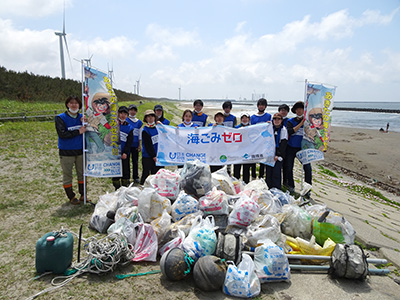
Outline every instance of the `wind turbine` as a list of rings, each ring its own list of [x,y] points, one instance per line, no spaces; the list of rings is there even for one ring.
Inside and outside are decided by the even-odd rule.
[[[63,21],[63,31],[61,32],[55,32],[55,36],[56,34],[59,38],[60,51],[61,71],[62,80],[63,79],[65,79],[65,66],[64,57],[63,44],[63,40],[64,38],[65,45],[69,59],[71,64],[71,69],[72,67],[72,63],[70,57],[70,55],[66,38],[65,25],[65,4],[64,2]]]
[[[110,71],[109,64],[107,64],[108,66],[108,78],[109,78],[111,82],[111,86],[113,86],[113,76],[114,78],[113,70],[113,66],[112,64],[111,69]]]
[[[139,78],[136,82],[136,85],[137,95],[139,95],[139,88],[140,84],[141,74]]]

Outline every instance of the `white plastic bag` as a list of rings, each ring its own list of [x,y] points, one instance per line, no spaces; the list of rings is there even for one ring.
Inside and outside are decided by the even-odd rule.
[[[137,217],[138,210],[137,206],[126,206],[118,208],[115,214],[115,221],[117,221],[121,218],[124,217],[128,219],[132,222],[135,222]]]
[[[112,224],[112,220],[106,217],[109,210],[115,212],[117,208],[118,197],[115,192],[112,193],[108,193],[99,197],[99,200],[96,205],[93,213],[89,222],[89,226],[94,229],[101,233],[107,232],[108,227]]]
[[[260,213],[264,215],[267,214],[274,214],[281,213],[282,211],[282,205],[281,203],[270,191],[266,190],[245,190],[243,193],[247,194],[252,199],[256,200],[260,207]]]
[[[179,182],[180,176],[177,174],[173,172],[166,169],[160,169],[155,175],[152,179],[151,182],[152,186],[154,187],[158,194],[171,200],[175,200],[177,198],[179,191]]]
[[[157,236],[153,228],[150,224],[140,223],[134,223],[137,227],[137,235],[136,240],[133,251],[135,256],[131,261],[150,261],[155,262],[157,257],[158,243]]]
[[[204,196],[199,199],[199,208],[206,214],[221,215],[228,214],[229,212],[229,208],[226,195],[225,192],[218,190],[214,188]]]
[[[198,205],[198,201],[193,197],[189,195],[188,195],[183,191],[181,191],[178,196],[176,200],[172,205],[171,213],[174,221],[175,222],[180,220],[187,215],[195,212],[199,210]]]
[[[169,228],[171,224],[171,217],[166,210],[164,210],[161,217],[157,218],[151,222],[151,224],[153,228],[156,233],[159,243],[162,241],[165,234]]]
[[[114,233],[118,233],[123,235],[126,239],[129,244],[134,245],[134,244],[136,240],[136,232],[134,223],[133,223],[128,219],[124,217],[118,219],[115,223],[110,226],[107,231],[108,234]]]
[[[259,242],[263,245],[256,247],[254,257],[255,270],[258,277],[261,283],[269,282],[286,281],[290,281],[291,276],[290,273],[290,268],[288,260],[283,249],[268,239],[266,239]]]
[[[159,249],[159,253],[161,257],[165,252],[166,252],[171,249],[178,247],[182,244],[185,238],[185,235],[183,231],[178,228],[177,229],[177,234],[178,236],[166,243]]]
[[[256,296],[260,294],[261,289],[260,282],[256,274],[254,269],[255,267],[253,262],[249,255],[243,253],[242,260],[237,267],[234,265],[229,265],[226,275],[224,284],[223,288],[223,292],[228,295],[243,298],[251,298]]]
[[[312,232],[312,219],[310,214],[306,211],[300,207],[296,205],[284,205],[282,209],[285,216],[283,221],[281,224],[281,229],[284,234],[294,237],[300,237],[307,240],[311,238]]]
[[[226,194],[231,195],[236,195],[236,192],[235,187],[233,183],[233,179],[228,174],[226,166],[221,169],[217,170],[217,171],[212,173],[212,181],[213,187],[215,187],[219,190],[223,190]]]
[[[157,218],[161,216],[163,211],[166,210],[169,214],[171,211],[171,204],[169,199],[160,195],[152,188],[146,188],[139,194],[138,207],[138,211],[142,217],[144,221],[148,223]]]
[[[217,237],[215,231],[214,232],[215,226],[213,216],[209,216],[204,219],[203,220],[201,216],[197,216],[193,223],[192,227],[187,237],[181,245],[183,250],[190,256],[196,260],[202,256],[213,255],[215,251],[217,243]]]
[[[138,211],[141,216],[142,217],[144,222],[150,222],[151,220],[151,216],[150,212],[151,206],[151,200],[152,196],[155,191],[151,188],[144,188],[138,197]]]
[[[246,233],[247,240],[247,244],[252,247],[256,247],[260,240],[268,238],[280,246],[284,246],[285,241],[284,241],[281,233],[280,224],[277,218],[271,215],[265,215],[259,224],[255,222],[250,225]]]
[[[232,211],[229,216],[228,221],[228,225],[233,225],[241,227],[246,227],[250,225],[252,221],[253,221],[258,217],[260,209],[258,203],[244,194],[241,194],[241,198],[236,202]]]

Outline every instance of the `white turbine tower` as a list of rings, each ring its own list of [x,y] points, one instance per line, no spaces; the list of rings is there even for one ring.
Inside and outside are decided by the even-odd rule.
[[[141,74],[139,78],[136,82],[136,89],[137,93],[135,94],[139,95],[139,88],[140,84]]]
[[[65,66],[64,57],[63,44],[63,40],[64,38],[65,45],[69,59],[71,64],[71,69],[72,67],[72,65],[69,52],[68,46],[66,38],[65,25],[65,3],[64,3],[63,22],[63,31],[61,32],[55,32],[55,36],[56,34],[59,38],[60,51],[61,71],[62,80],[63,79],[65,79]]]

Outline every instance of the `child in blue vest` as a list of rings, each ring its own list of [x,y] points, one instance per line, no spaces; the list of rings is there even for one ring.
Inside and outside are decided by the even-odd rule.
[[[260,123],[270,122],[271,120],[271,115],[265,111],[267,107],[267,100],[263,98],[260,98],[257,103],[257,107],[258,111],[257,113],[251,116],[251,120],[250,121],[251,125],[257,124]],[[265,173],[265,167],[266,165],[260,163],[259,166],[259,178],[263,178]]]
[[[73,205],[79,204],[84,201],[84,187],[83,164],[83,134],[86,130],[82,123],[82,114],[78,113],[82,106],[82,102],[77,96],[69,96],[65,102],[65,104],[67,111],[58,115],[55,119],[55,125],[58,136],[58,143],[59,153],[63,174],[63,187],[70,202]],[[76,198],[72,188],[73,170],[74,165],[77,173],[80,198]]]
[[[129,115],[127,119],[126,119],[133,129],[133,140],[130,153],[131,158],[132,162],[132,178],[133,182],[138,183],[139,183],[138,165],[139,157],[139,153],[141,150],[139,139],[140,134],[140,130],[143,124],[143,122],[137,118],[136,119],[137,110],[137,106],[133,104],[131,105],[130,105],[128,109],[129,111]]]
[[[290,110],[289,106],[287,104],[283,104],[278,107],[278,111],[281,116],[282,116],[283,120],[283,124],[286,128],[289,118],[287,116]],[[282,162],[283,184],[286,186],[288,186],[287,181],[288,181],[286,172],[287,168],[287,161],[284,156],[282,156],[283,160]]]
[[[143,123],[144,121],[144,125],[141,135],[142,133],[142,175],[141,179],[140,184],[143,185],[147,177],[151,174],[156,174],[161,167],[156,166],[158,146],[158,132],[156,126],[156,116],[154,110],[146,110],[144,116]]]
[[[225,101],[222,106],[222,109],[223,107],[225,117],[224,122],[224,126],[233,128],[234,127],[237,125],[237,121],[235,116],[231,114],[230,113],[232,109],[232,105],[231,101]]]
[[[286,151],[287,168],[288,182],[288,190],[293,194],[295,186],[293,175],[294,160],[297,152],[301,150],[301,143],[303,138],[304,130],[303,126],[305,121],[304,116],[304,103],[301,101],[297,101],[294,105],[291,110],[292,112],[296,114],[296,117],[289,119],[287,123],[287,129],[289,136],[288,144]],[[305,182],[312,184],[312,171],[311,164],[304,164],[303,167],[305,174]],[[305,197],[309,197],[309,192]]]
[[[274,168],[268,165],[266,167],[266,181],[269,188],[276,188],[281,189],[281,175],[283,158],[285,154],[288,138],[287,128],[283,124],[283,117],[279,113],[275,113],[273,117],[273,127],[276,147],[274,160],[275,162]]]
[[[214,119],[215,123],[210,123],[209,126],[216,126],[221,125],[219,126],[224,126],[224,122],[225,116],[222,112],[218,112],[214,115]],[[211,172],[214,172],[222,168],[224,166],[218,165],[210,165],[210,168]]]
[[[256,169],[256,165],[255,163],[251,163],[249,164],[235,164],[234,167],[234,177],[238,179],[240,179],[241,174],[241,170],[243,167],[243,180],[246,184],[250,182],[250,170],[251,168],[255,175]],[[250,115],[247,113],[242,113],[240,118],[241,122],[240,124],[235,127],[236,128],[240,128],[248,126],[250,126]]]
[[[116,191],[118,189],[122,186],[129,186],[130,182],[130,159],[129,159],[131,147],[133,140],[133,129],[127,120],[129,113],[129,109],[125,106],[121,106],[118,110],[118,120],[120,136],[121,157],[122,163],[122,171],[123,177],[113,177],[112,181]]]
[[[194,108],[192,121],[193,123],[200,127],[204,127],[206,126],[207,118],[208,116],[204,113],[202,111],[204,105],[202,101],[202,100],[199,99],[194,101],[193,106]]]
[[[156,116],[156,120],[159,122],[160,122],[165,125],[169,125],[170,123],[170,121],[165,118],[163,114],[163,107],[160,105],[155,105],[154,107],[154,111]]]
[[[182,123],[177,126],[179,127],[197,127],[197,125],[192,122],[193,114],[194,113],[190,110],[188,109],[184,111],[182,117]]]

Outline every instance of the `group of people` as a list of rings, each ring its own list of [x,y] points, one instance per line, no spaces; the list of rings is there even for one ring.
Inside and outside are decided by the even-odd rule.
[[[275,163],[274,167],[260,163],[258,178],[265,178],[269,187],[282,188],[282,169],[283,171],[283,183],[290,192],[294,192],[293,170],[296,153],[301,150],[301,143],[303,135],[304,113],[304,104],[301,100],[294,104],[291,110],[297,116],[293,118],[288,118],[289,106],[285,104],[281,105],[273,116],[266,112],[267,100],[262,98],[257,101],[258,112],[251,116],[247,113],[242,113],[239,121],[231,112],[233,104],[229,101],[225,101],[222,106],[223,112],[217,112],[213,117],[214,122],[209,123],[208,126],[222,125],[228,127],[240,128],[260,123],[272,122],[276,144]],[[121,150],[122,170],[122,177],[113,177],[112,181],[115,189],[129,185],[131,177],[133,182],[143,185],[147,177],[151,174],[155,174],[161,167],[157,166],[158,135],[156,124],[161,123],[168,126],[171,122],[164,117],[164,111],[161,105],[155,105],[154,110],[146,110],[142,121],[136,117],[138,110],[137,106],[132,104],[128,107],[120,106],[118,110],[119,137]],[[78,112],[82,107],[82,101],[77,96],[71,96],[66,99],[65,104],[67,111],[56,116],[56,128],[58,136],[59,155],[63,172],[63,186],[71,204],[78,204],[84,201],[83,150],[83,140],[82,136],[86,131],[84,117]],[[188,109],[183,112],[182,121],[177,127],[206,127],[208,116],[203,112],[204,104],[202,100],[195,100],[193,104],[193,111]],[[233,169],[233,176],[238,179],[242,178],[245,183],[250,182],[251,178],[257,178],[255,162],[250,164],[234,164]],[[77,173],[80,198],[76,197],[72,187],[72,172],[74,165]],[[312,179],[311,165],[307,164],[303,166],[305,173],[305,181],[310,184]],[[142,174],[139,181],[138,163],[140,151],[142,156]],[[223,166],[209,166],[213,173]],[[231,173],[231,166],[228,166],[228,172]]]

